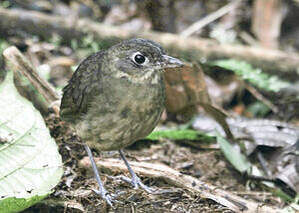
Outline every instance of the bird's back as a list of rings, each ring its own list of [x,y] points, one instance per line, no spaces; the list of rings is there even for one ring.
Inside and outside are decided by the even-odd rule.
[[[101,81],[102,75],[101,68],[103,57],[106,51],[100,51],[86,58],[79,66],[74,73],[67,86],[64,87],[63,92],[63,96],[61,101],[60,112],[60,116],[62,119],[71,123],[76,123],[87,113],[88,109],[89,102],[97,95],[101,92]]]

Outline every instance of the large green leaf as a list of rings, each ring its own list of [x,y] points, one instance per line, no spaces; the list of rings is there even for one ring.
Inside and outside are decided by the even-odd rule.
[[[57,146],[55,142],[51,137],[42,117],[29,101],[19,95],[13,83],[13,76],[12,72],[8,72],[6,79],[0,86],[0,213],[13,212],[19,212],[30,206],[47,196],[58,183],[63,173],[61,156],[59,155]]]

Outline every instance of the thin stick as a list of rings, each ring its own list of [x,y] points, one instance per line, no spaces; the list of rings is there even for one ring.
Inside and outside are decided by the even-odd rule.
[[[181,36],[186,37],[190,36],[191,35],[207,25],[219,18],[231,11],[238,7],[241,0],[237,0],[230,3],[214,12],[199,20],[180,33]]]
[[[3,55],[5,60],[6,68],[11,70],[15,73],[22,75],[20,76],[25,76],[28,80],[34,87],[44,98],[47,103],[41,105],[47,105],[48,107],[59,100],[60,98],[59,96],[53,87],[44,79],[40,77],[36,70],[33,66],[19,50],[14,46],[11,46],[4,50]]]
[[[246,89],[258,100],[262,102],[271,109],[274,113],[278,113],[279,112],[278,107],[271,103],[271,101],[266,98],[259,92],[258,91],[258,90],[248,84],[249,83],[243,82]]]

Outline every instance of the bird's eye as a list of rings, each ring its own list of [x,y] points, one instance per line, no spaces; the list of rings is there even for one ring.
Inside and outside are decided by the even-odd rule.
[[[145,61],[145,57],[143,55],[139,54],[135,55],[134,59],[136,63],[141,64],[143,64]]]
[[[139,65],[144,65],[148,62],[148,58],[144,56],[144,55],[139,52],[135,52],[137,53],[133,54],[132,58],[133,62]]]

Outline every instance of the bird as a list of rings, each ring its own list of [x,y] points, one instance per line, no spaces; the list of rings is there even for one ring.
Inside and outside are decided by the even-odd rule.
[[[167,55],[162,47],[157,43],[153,41],[141,38],[135,38],[123,41],[111,47],[106,50],[102,50],[91,55],[82,61],[63,90],[63,94],[60,107],[60,115],[61,119],[67,122],[73,127],[77,134],[84,142],[84,146],[90,160],[96,180],[99,186],[99,190],[93,190],[98,194],[112,207],[113,196],[107,192],[100,178],[90,147],[100,151],[118,150],[121,157],[127,167],[131,177],[127,179],[136,189],[141,188],[149,193],[153,192],[151,188],[143,184],[140,179],[134,172],[126,158],[122,149],[137,141],[144,138],[151,133],[158,123],[164,109],[165,99],[164,68],[176,68],[185,65],[181,60]]]

